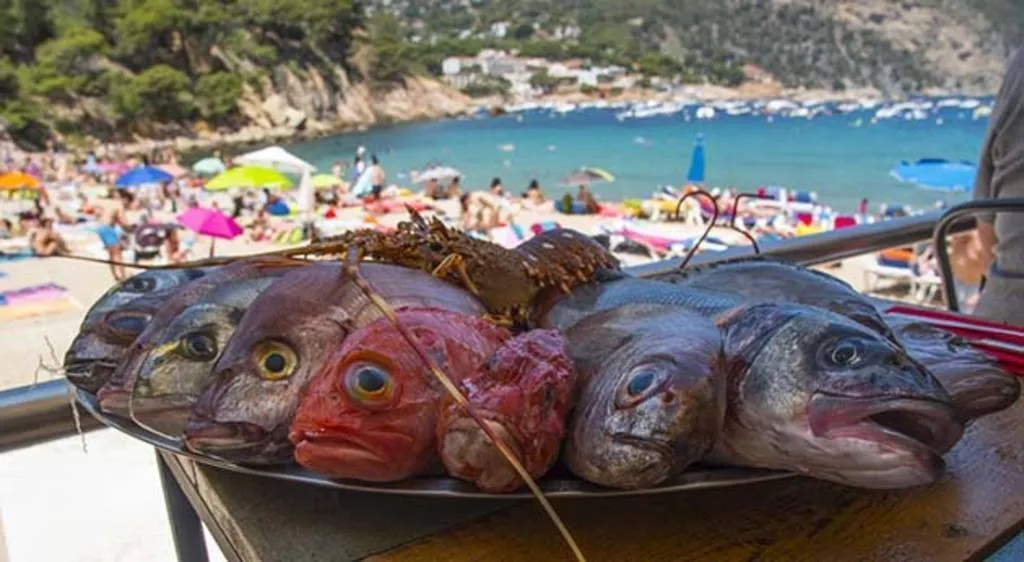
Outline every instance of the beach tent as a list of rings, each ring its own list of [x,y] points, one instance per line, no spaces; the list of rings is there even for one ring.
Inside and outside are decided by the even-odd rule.
[[[315,205],[315,190],[311,181],[312,174],[316,171],[316,167],[279,146],[272,146],[241,155],[234,159],[234,163],[269,167],[283,172],[300,175],[299,189],[296,198],[298,210],[303,217],[303,222],[310,222]]]
[[[39,179],[32,175],[21,172],[10,172],[0,176],[0,190],[6,190],[39,189],[41,186]]]
[[[925,158],[913,163],[904,160],[890,171],[890,175],[899,181],[913,184],[923,189],[929,189],[943,191],[967,191],[972,188],[977,171],[977,167],[972,163],[964,161],[951,161],[943,159]]]
[[[696,184],[703,184],[705,181],[705,151],[703,141],[703,135],[698,135],[696,139],[691,157],[690,167],[687,176],[687,181]]]

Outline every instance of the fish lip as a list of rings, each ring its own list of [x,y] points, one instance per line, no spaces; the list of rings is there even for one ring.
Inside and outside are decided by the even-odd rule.
[[[855,397],[819,392],[813,396],[808,409],[808,418],[812,433],[818,437],[838,439],[843,438],[852,438],[879,442],[890,447],[923,456],[935,456],[950,450],[962,436],[964,426],[958,421],[952,406],[946,402],[925,397],[913,398],[885,398]]]
[[[611,439],[618,443],[650,451],[669,458],[673,456],[671,442],[668,437],[659,435],[645,436],[639,436],[623,432],[618,432],[610,435]]]
[[[413,440],[400,432],[394,431],[375,431],[363,434],[358,434],[320,429],[316,430],[300,429],[293,429],[289,435],[289,439],[297,448],[301,445],[307,448],[311,446],[320,449],[328,449],[357,455],[373,462],[377,462],[386,465],[390,464],[388,460],[373,452],[371,448],[366,444],[365,438],[372,436],[400,437],[411,444]]]
[[[209,420],[198,420],[189,420],[183,433],[185,441],[189,448],[201,453],[229,453],[252,449],[262,446],[269,438],[271,433],[260,426],[250,422],[221,422]]]
[[[119,388],[105,388],[100,389],[96,395],[99,407],[104,412],[117,415],[127,416],[129,412],[131,396],[129,392]]]

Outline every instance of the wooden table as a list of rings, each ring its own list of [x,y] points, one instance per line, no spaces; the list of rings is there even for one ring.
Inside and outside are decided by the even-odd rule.
[[[1014,408],[976,422],[948,457],[948,475],[930,487],[896,491],[860,490],[799,478],[725,489],[632,498],[555,501],[556,506],[590,561],[780,560],[793,561],[890,561],[905,560],[954,561],[985,558],[1011,540],[1024,526],[1024,402],[1019,401]],[[298,562],[359,560],[396,561],[518,561],[571,560],[568,552],[538,506],[530,501],[411,498],[336,491],[238,474],[206,466],[166,453],[159,453],[229,560]]]

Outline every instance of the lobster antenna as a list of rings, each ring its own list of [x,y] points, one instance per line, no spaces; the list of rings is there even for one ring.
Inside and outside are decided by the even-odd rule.
[[[755,254],[761,254],[759,244],[752,234],[736,225],[735,222],[738,215],[738,212],[740,200],[745,198],[756,199],[760,197],[756,194],[752,193],[741,193],[736,196],[734,200],[730,218],[729,217],[728,227],[744,236],[752,244]]]
[[[585,557],[568,529],[538,485],[501,437],[495,434],[476,409],[449,378],[419,345],[417,341],[399,320],[391,306],[374,290],[360,273],[356,247],[351,247],[342,269],[354,281],[357,286],[407,342],[418,356],[427,366],[432,374],[459,405],[468,412],[487,437],[523,480],[541,505],[578,561],[585,562]]]
[[[678,219],[681,208],[684,201],[693,196],[703,196],[711,202],[713,210],[713,215],[706,228],[698,239],[689,250],[679,266],[679,269],[684,269],[685,267],[696,253],[701,245],[709,235],[719,217],[720,211],[717,198],[707,191],[703,189],[697,189],[685,194],[679,198],[675,212],[675,217]]]

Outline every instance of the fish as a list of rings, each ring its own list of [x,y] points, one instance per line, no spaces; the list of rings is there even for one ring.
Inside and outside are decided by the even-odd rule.
[[[851,318],[823,308],[787,302],[753,302],[720,293],[644,279],[622,278],[580,287],[548,309],[546,321],[575,323],[596,311],[639,302],[664,306],[682,306],[711,318],[722,333],[726,362],[727,408],[721,434],[703,463],[793,471],[820,479],[863,488],[901,488],[933,483],[944,471],[942,455],[960,439],[964,426],[956,417],[951,398],[940,382],[893,341]]]
[[[566,330],[571,360],[579,371],[582,386],[562,457],[571,472],[588,481],[608,487],[624,489],[651,488],[669,480],[706,455],[718,439],[724,423],[726,404],[726,365],[722,336],[712,320],[684,308],[636,303],[617,307],[592,314]]]
[[[784,301],[823,308],[843,315],[881,334],[891,341],[899,343],[891,328],[873,302],[844,281],[820,271],[800,265],[771,258],[758,256],[740,258],[679,269],[650,277],[650,279],[758,301]]]
[[[144,428],[170,438],[180,438],[195,403],[202,391],[212,381],[212,369],[249,305],[287,269],[275,269],[266,276],[227,282],[183,311],[168,324],[153,344],[153,348],[143,360],[131,394],[129,410],[133,421]]]
[[[431,372],[428,366],[387,319],[378,319],[349,336],[311,380],[291,425],[289,439],[295,446],[294,456],[299,465],[316,473],[336,478],[373,482],[392,482],[423,474],[436,473],[440,467],[437,448],[437,421],[444,389]],[[510,335],[508,331],[480,318],[434,308],[417,308],[398,309],[397,317],[441,370],[455,383],[472,374]]]
[[[338,263],[316,263],[283,276],[252,303],[214,367],[213,381],[199,398],[184,432],[185,445],[193,451],[243,464],[270,465],[291,462],[293,449],[288,439],[288,430],[307,382],[337,346],[350,334],[381,316],[380,310],[369,301]],[[373,262],[360,265],[361,276],[393,307],[428,306],[478,317],[486,313],[482,304],[471,294],[419,270]]]
[[[208,273],[213,268],[187,268],[189,269],[151,270],[138,274],[114,286],[98,299],[86,314],[76,336],[65,355],[63,365],[65,376],[76,387],[94,394],[104,385],[112,374],[125,350],[143,330],[160,304],[181,286]]]
[[[931,325],[896,315],[886,315],[887,320],[910,355],[931,371],[951,395],[954,410],[961,421],[968,423],[980,417],[1001,411],[1013,405],[1021,394],[1021,384],[1017,377],[1000,366],[999,362],[958,335]]]
[[[129,403],[132,390],[144,359],[153,348],[153,344],[171,322],[186,309],[227,282],[269,275],[276,269],[292,267],[306,262],[287,259],[267,257],[255,259],[244,259],[227,265],[185,284],[161,301],[158,311],[152,315],[143,330],[125,352],[110,378],[97,393],[100,409],[106,413],[130,418]]]
[[[543,476],[558,459],[570,412],[577,398],[577,374],[568,352],[568,341],[558,330],[540,329],[526,332],[507,340],[473,373],[461,381],[461,390],[495,435],[504,441],[534,480]],[[473,417],[449,395],[444,394],[437,428],[439,455],[449,475],[475,483],[479,489],[490,492],[512,492],[524,484],[512,466],[491,442]]]

